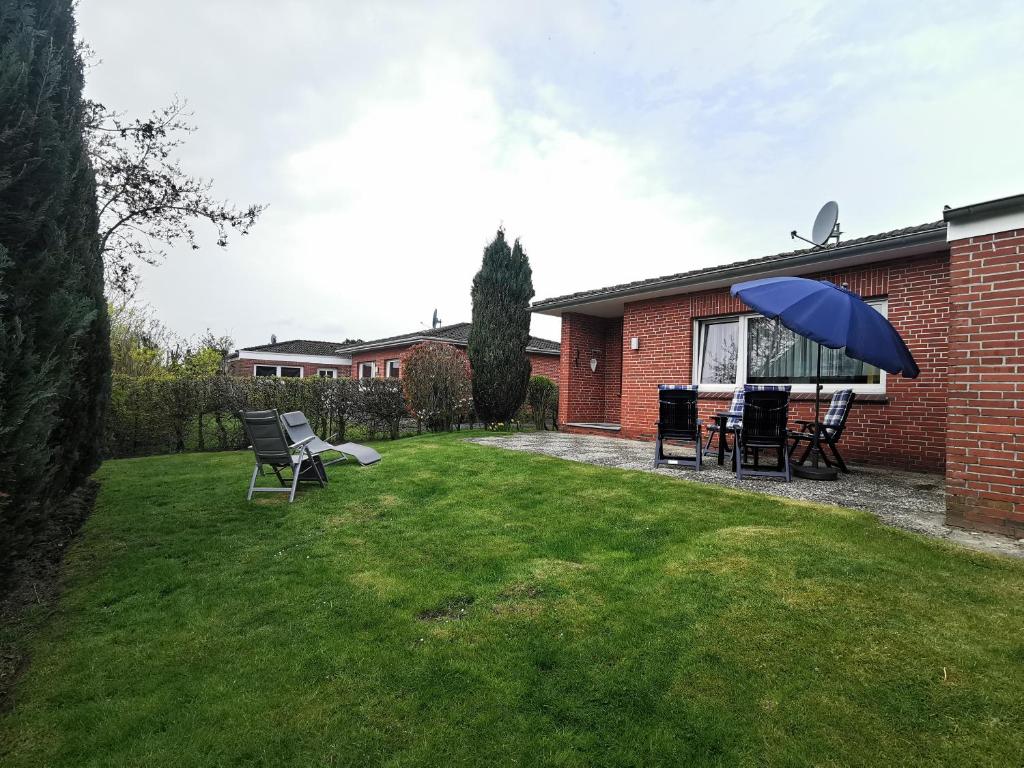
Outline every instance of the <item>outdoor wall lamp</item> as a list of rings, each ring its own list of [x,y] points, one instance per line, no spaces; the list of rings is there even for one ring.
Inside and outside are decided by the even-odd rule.
[[[592,356],[590,360],[590,365],[592,372],[596,372],[598,364],[598,356],[601,350],[595,349],[592,352]]]
[[[630,349],[634,351],[640,349],[640,341],[638,337],[631,337],[630,342]]]

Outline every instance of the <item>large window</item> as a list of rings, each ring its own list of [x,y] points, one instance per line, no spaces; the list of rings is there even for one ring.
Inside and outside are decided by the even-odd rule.
[[[385,364],[385,374],[387,378],[398,378],[400,375],[400,360],[398,359],[387,360]]]
[[[722,385],[723,390],[743,383],[758,384],[780,383],[794,385],[794,391],[812,391],[816,375],[818,344],[794,333],[777,322],[759,315],[742,315],[695,321],[694,381],[704,385]],[[822,347],[821,359],[822,382],[828,390],[853,385],[856,390],[864,392],[884,392],[884,374],[878,368],[846,356],[842,351]],[[868,302],[885,316],[887,311],[886,300]]]
[[[359,379],[369,379],[374,377],[376,373],[376,364],[372,362],[364,362],[359,365]]]
[[[318,368],[317,373],[318,377],[334,379],[337,378],[337,370],[332,368]]]
[[[303,374],[302,368],[293,366],[257,365],[254,368],[254,376],[259,377],[292,377],[301,378]]]
[[[700,323],[700,348],[702,352],[697,382],[708,384],[734,384],[737,380],[739,318],[733,318],[728,320],[718,321],[704,321]]]

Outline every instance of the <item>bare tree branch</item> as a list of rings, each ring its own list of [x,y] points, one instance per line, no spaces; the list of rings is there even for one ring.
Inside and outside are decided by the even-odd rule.
[[[87,147],[96,173],[100,221],[100,235],[108,286],[112,293],[126,295],[131,293],[138,281],[137,262],[153,264],[166,257],[168,249],[182,241],[194,250],[200,248],[194,222],[203,220],[215,229],[217,246],[228,246],[230,230],[245,236],[251,229],[266,206],[257,204],[242,208],[212,196],[212,180],[188,174],[172,156],[196,129],[184,101],[175,97],[169,105],[154,111],[148,118],[131,120],[97,102],[86,102],[86,127]]]

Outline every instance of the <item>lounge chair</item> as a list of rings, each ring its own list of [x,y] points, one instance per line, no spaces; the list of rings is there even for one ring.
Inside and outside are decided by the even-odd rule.
[[[742,425],[735,429],[735,466],[737,478],[741,480],[744,476],[775,477],[791,482],[792,477],[790,458],[789,433],[787,428],[789,392],[785,390],[752,390],[748,388],[745,393],[743,410]],[[778,451],[778,467],[773,470],[762,469],[759,465],[759,453],[766,449]],[[754,455],[754,463],[752,467],[744,463],[750,450]]]
[[[326,476],[321,460],[311,452],[308,446],[311,440],[307,439],[288,443],[276,410],[240,411],[240,416],[256,460],[246,500],[251,500],[254,493],[265,492],[289,493],[289,502],[294,500],[299,481],[318,482],[322,488],[325,484]],[[283,487],[256,487],[257,478],[262,475],[264,466],[269,466]],[[291,471],[290,484],[281,474],[282,468]]]
[[[850,473],[838,449],[837,445],[842,435],[856,396],[852,389],[843,389],[835,392],[832,397],[829,408],[819,427],[819,440],[821,448],[821,455],[827,466],[833,466],[824,447],[830,449],[837,464],[844,473]],[[808,445],[797,463],[803,464],[810,455],[814,443],[815,421],[798,420],[797,423],[801,425],[801,430],[789,432],[792,441],[791,453],[797,449],[803,441]]]
[[[347,460],[347,455],[354,457],[360,465],[368,465],[380,461],[381,455],[372,448],[351,442],[335,445],[320,438],[315,434],[303,413],[299,411],[284,413],[281,417],[281,422],[285,430],[293,442],[304,441],[313,455],[319,456],[324,453],[331,452],[340,453],[339,457],[323,464],[328,466]]]
[[[659,420],[657,426],[656,448],[654,466],[667,465],[692,466],[699,471],[701,467],[702,447],[701,423],[698,419],[697,401],[698,389],[696,385],[659,385]],[[665,440],[694,444],[695,454],[693,459],[682,457],[666,457],[663,448]]]

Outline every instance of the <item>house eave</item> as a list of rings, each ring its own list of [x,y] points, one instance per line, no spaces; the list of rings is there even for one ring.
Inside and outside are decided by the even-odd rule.
[[[955,208],[948,208],[943,211],[943,219],[947,222],[959,222],[972,219],[998,216],[1009,213],[1015,213],[1024,210],[1024,194],[1020,194]]]
[[[341,354],[333,356],[275,352],[241,349],[228,355],[227,360],[231,361],[236,359],[247,360],[317,364],[339,366],[350,366],[352,361],[350,356]]]
[[[468,343],[463,341],[426,336],[418,336],[384,343],[345,347],[345,354],[352,354],[412,346],[419,343],[430,341],[449,344],[461,348],[467,347]],[[559,356],[561,352],[528,346],[525,350],[529,353]]]
[[[918,256],[947,248],[945,227],[933,229],[867,243],[806,251],[769,261],[757,261],[728,265],[674,278],[613,290],[536,302],[531,307],[532,312],[560,317],[566,310],[606,317],[617,317],[623,315],[625,303],[665,296],[711,290],[729,286],[738,281],[781,275],[793,275],[841,269],[871,263]]]

